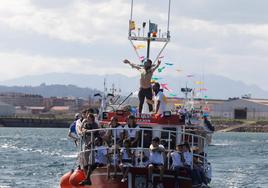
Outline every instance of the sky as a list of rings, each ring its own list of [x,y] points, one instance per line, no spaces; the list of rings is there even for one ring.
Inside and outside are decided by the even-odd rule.
[[[0,81],[16,78],[28,75],[38,75],[52,72],[65,73],[97,74],[101,75],[119,73],[129,76],[137,76],[137,72],[121,62],[126,58],[134,62],[139,62],[127,38],[128,32],[128,23],[130,15],[130,0],[15,0],[0,0]],[[262,0],[171,0],[171,18],[170,23],[171,41],[163,53],[164,57],[163,62],[174,63],[174,67],[162,73],[164,75],[211,74],[221,75],[236,80],[240,80],[248,84],[255,84],[268,91],[267,79],[268,62],[268,16],[267,12],[268,0]],[[143,21],[151,21],[157,23],[163,32],[166,30],[168,5],[166,0],[134,0],[134,8],[133,17],[139,28]],[[153,44],[152,50],[154,55],[160,49],[160,44]],[[145,56],[145,49],[140,49],[139,53]],[[175,69],[183,70],[178,73]]]

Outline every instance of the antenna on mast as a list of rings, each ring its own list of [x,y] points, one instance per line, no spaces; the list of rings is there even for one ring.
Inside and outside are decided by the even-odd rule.
[[[158,60],[170,40],[170,32],[169,28],[170,22],[170,14],[171,0],[168,1],[168,11],[167,24],[167,28],[166,33],[163,33],[163,29],[158,30],[158,26],[156,23],[152,23],[149,19],[148,29],[149,28],[147,35],[145,34],[146,26],[146,22],[142,22],[142,35],[141,37],[140,30],[141,32],[141,27],[136,28],[136,24],[133,18],[134,4],[134,0],[131,0],[131,10],[130,14],[129,27],[128,38],[130,42],[133,47],[138,58],[141,62],[144,60],[142,59],[137,50],[140,47],[145,47],[145,45],[141,45],[135,46],[134,41],[146,42],[147,51],[146,58],[150,58],[151,46],[151,42],[160,42],[164,43],[163,47],[161,49],[153,62],[154,63]],[[138,32],[138,34],[135,33]],[[161,34],[162,31],[162,36]]]

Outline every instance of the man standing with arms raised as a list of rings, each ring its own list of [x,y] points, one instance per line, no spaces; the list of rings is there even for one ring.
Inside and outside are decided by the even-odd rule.
[[[152,62],[150,59],[146,59],[144,63],[144,66],[137,65],[132,63],[128,60],[126,60],[122,61],[126,64],[128,64],[133,68],[137,69],[141,73],[140,82],[140,88],[138,96],[139,98],[139,112],[141,115],[145,97],[149,100],[152,100],[153,95],[151,85],[151,81],[153,74],[158,67],[160,66],[161,62],[159,59],[156,66],[154,66],[153,67]],[[150,113],[151,112],[153,111],[153,105],[148,103]]]

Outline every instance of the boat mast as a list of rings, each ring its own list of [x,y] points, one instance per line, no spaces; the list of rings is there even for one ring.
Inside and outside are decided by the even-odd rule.
[[[161,34],[161,29],[158,30],[157,24],[149,22],[148,27],[148,32],[146,36],[144,34],[144,30],[146,26],[146,22],[143,22],[142,27],[143,31],[142,33],[142,37],[140,31],[142,29],[138,28],[136,30],[136,25],[134,19],[133,21],[134,4],[134,0],[131,0],[131,9],[130,14],[129,27],[128,38],[132,45],[139,60],[142,62],[143,60],[139,54],[137,50],[137,48],[134,43],[136,41],[146,42],[147,51],[146,58],[150,58],[151,46],[151,42],[160,42],[164,43],[163,47],[161,49],[153,62],[154,63],[158,60],[162,53],[165,48],[169,42],[170,40],[170,32],[169,28],[170,22],[170,14],[171,0],[169,0],[168,9],[167,28],[166,33]]]

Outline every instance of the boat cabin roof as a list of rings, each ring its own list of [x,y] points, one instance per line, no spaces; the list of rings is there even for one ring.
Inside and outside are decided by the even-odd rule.
[[[145,114],[135,115],[137,124],[141,125],[142,126],[151,126],[164,125],[162,126],[171,125],[180,126],[184,125],[184,121],[180,116],[180,115],[171,114],[171,113],[172,112],[168,111],[163,114]],[[102,121],[99,122],[104,125],[105,125],[109,124],[112,118],[116,116],[117,117],[120,124],[126,124],[128,117],[128,116],[132,114],[130,112],[118,110],[119,111],[113,112],[103,112],[103,116]]]

